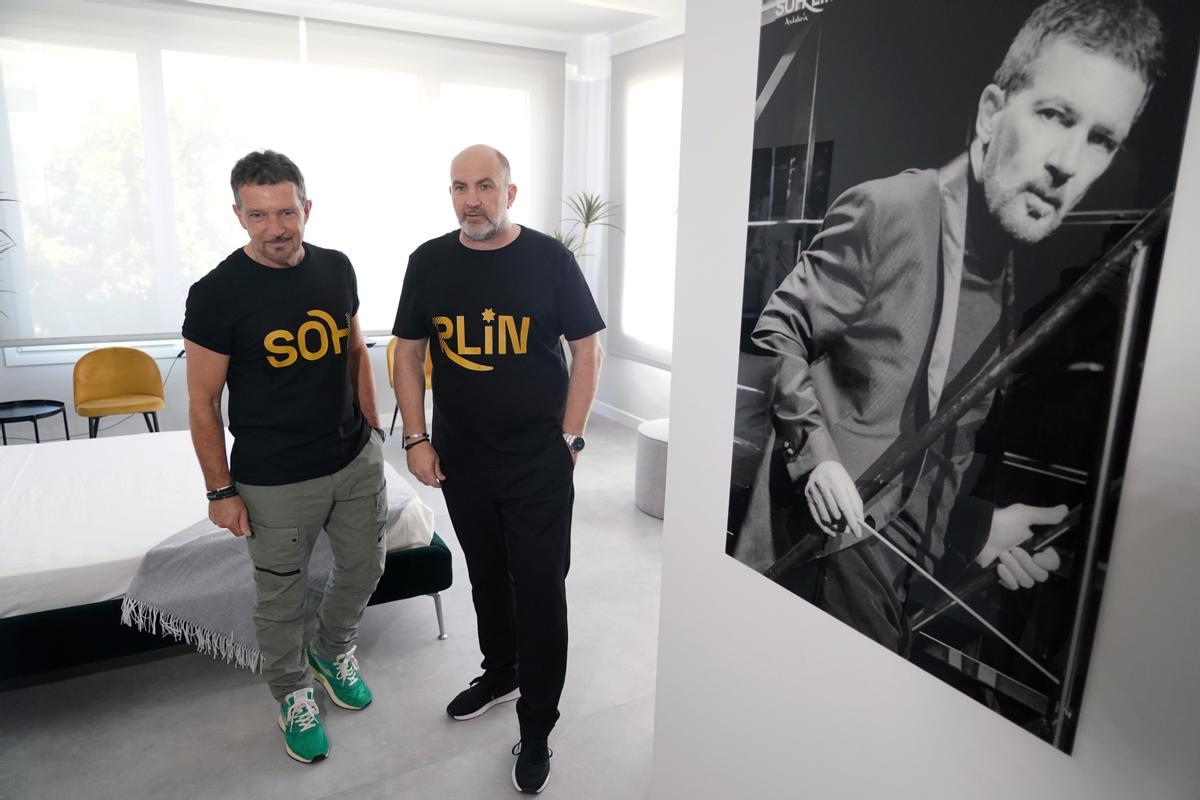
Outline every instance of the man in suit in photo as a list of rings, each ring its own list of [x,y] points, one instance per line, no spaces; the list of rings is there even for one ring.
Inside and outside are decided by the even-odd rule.
[[[791,507],[804,508],[828,538],[816,557],[782,575],[781,583],[886,647],[907,654],[911,638],[904,607],[911,567],[873,536],[864,536],[868,512],[880,534],[930,571],[950,565],[996,565],[1001,583],[1012,589],[1045,580],[1059,562],[1052,548],[1033,556],[1020,547],[1035,525],[1060,522],[1067,508],[1014,504],[1001,508],[973,493],[965,478],[975,451],[975,435],[992,407],[991,395],[981,400],[866,509],[854,482],[895,440],[919,428],[1012,338],[1012,251],[1050,236],[1108,166],[1134,124],[1163,69],[1164,43],[1160,21],[1140,0],[1051,0],[1035,10],[1018,33],[992,82],[981,92],[970,149],[940,170],[912,170],[850,188],[833,203],[816,238],[770,298],[753,332],[754,343],[778,356],[771,411],[773,433],[732,556],[764,571],[793,546],[802,523]],[[779,496],[800,494],[804,504],[780,503]],[[957,534],[946,537],[952,510]]]

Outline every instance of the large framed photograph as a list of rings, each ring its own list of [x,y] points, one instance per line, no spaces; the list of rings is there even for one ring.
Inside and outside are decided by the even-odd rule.
[[[1102,596],[1122,478],[1196,67],[1200,6],[1190,0],[784,0],[763,3],[750,194],[727,545],[729,555],[1066,753],[1072,748]]]

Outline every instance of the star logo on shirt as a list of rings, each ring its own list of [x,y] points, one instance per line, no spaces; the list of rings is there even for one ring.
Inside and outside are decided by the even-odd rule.
[[[493,322],[496,316],[494,310],[490,308],[486,308],[482,314],[482,318],[484,322]]]

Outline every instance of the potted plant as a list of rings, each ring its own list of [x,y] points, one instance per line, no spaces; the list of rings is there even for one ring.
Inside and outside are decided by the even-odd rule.
[[[580,192],[567,198],[563,203],[573,215],[563,219],[571,225],[564,231],[556,230],[553,235],[575,255],[577,261],[582,261],[587,254],[586,249],[589,230],[593,226],[611,227],[619,231],[620,227],[608,221],[619,207],[605,200],[598,194]]]

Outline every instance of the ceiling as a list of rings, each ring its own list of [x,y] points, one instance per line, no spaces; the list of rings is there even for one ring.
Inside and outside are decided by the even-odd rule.
[[[504,38],[506,33],[522,31],[554,37],[572,37],[597,33],[613,34],[655,21],[682,20],[685,0],[318,0],[185,0],[195,3],[417,30],[450,26],[480,39]]]
[[[666,16],[682,16],[684,0],[507,0],[500,2],[493,0],[355,0],[356,4],[403,12],[413,12],[487,23],[510,25],[547,30],[574,35],[597,33],[613,33],[656,18]]]

